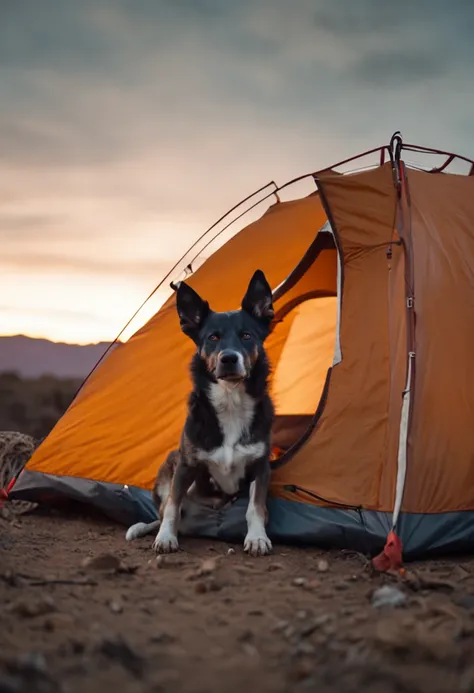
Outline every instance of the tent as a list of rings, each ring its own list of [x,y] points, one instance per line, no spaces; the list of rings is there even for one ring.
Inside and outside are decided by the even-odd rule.
[[[261,267],[273,288],[276,317],[267,346],[273,369],[272,390],[277,412],[274,433],[275,454],[269,503],[269,533],[273,540],[347,548],[377,554],[381,569],[400,559],[401,545],[405,558],[472,548],[474,537],[474,358],[474,163],[465,157],[405,144],[397,133],[388,144],[332,167],[296,180],[310,182],[316,188],[303,197],[281,200],[293,183],[257,192],[268,207],[260,217],[236,233],[196,269],[186,256],[187,281],[218,310],[237,308],[253,270]],[[159,463],[178,444],[189,387],[188,365],[194,345],[180,333],[173,293],[157,313],[126,342],[112,351],[93,372],[66,413],[32,457],[14,487],[11,496],[30,500],[64,498],[89,502],[124,524],[155,519],[150,492]],[[183,532],[231,540],[244,537],[246,498],[241,498],[223,511],[203,510]],[[362,157],[375,158],[375,164],[345,171]],[[407,156],[441,164],[430,168],[406,161]],[[465,165],[468,171],[452,173],[449,169]],[[255,206],[253,196],[244,201],[247,207]]]

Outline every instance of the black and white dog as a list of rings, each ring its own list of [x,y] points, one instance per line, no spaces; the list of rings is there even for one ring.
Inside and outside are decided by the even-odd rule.
[[[153,499],[159,511],[159,519],[149,524],[139,523],[129,528],[126,538],[131,540],[159,529],[153,546],[159,554],[178,551],[178,528],[182,510],[186,513],[186,505],[195,501],[219,508],[234,498],[244,486],[249,484],[249,502],[246,514],[247,532],[243,549],[254,556],[270,554],[272,546],[266,532],[266,504],[270,473],[271,434],[274,412],[268,389],[269,368],[264,346],[274,314],[271,289],[262,271],[257,270],[251,280],[239,310],[228,312],[213,312],[208,303],[183,281],[177,289],[177,309],[182,331],[195,342],[197,350],[190,364],[193,388],[188,401],[188,409],[179,449],[171,452],[159,471],[155,483]]]

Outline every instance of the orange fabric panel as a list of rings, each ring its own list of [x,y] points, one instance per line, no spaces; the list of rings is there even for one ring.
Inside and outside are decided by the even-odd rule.
[[[382,505],[379,498],[380,479],[386,458],[390,371],[388,315],[388,268],[386,250],[392,236],[396,205],[396,198],[390,166],[385,166],[375,170],[350,176],[322,178],[320,184],[329,205],[342,250],[344,275],[340,334],[342,361],[333,368],[326,405],[318,424],[307,442],[286,465],[275,471],[272,483],[272,492],[279,497],[287,495],[284,484],[297,485],[332,501],[387,511],[393,509],[393,488],[388,506]],[[301,496],[305,502],[311,502],[310,496]]]
[[[295,318],[279,362],[276,366],[272,384],[272,394],[277,414],[315,414],[325,382],[328,368],[332,365],[334,353],[337,311],[337,298],[316,298],[305,302],[294,309]]]
[[[406,313],[405,260],[405,254],[403,248],[399,245],[393,245],[388,280],[388,330],[390,365],[386,376],[389,380],[388,423],[386,434],[386,459],[381,471],[379,490],[379,502],[381,507],[393,509],[398,465],[398,455],[401,414],[402,394],[406,385],[407,367],[407,336]]]
[[[409,434],[407,477],[403,509],[407,511],[428,513],[474,509],[474,361],[473,357],[474,333],[474,178],[447,174],[432,174],[409,170],[408,181],[411,206],[411,234],[415,289],[415,372],[412,399],[412,421]]]
[[[312,292],[319,292],[322,294],[333,295],[337,295],[337,251],[334,249],[327,249],[322,251],[315,261],[294,287],[284,294],[279,301],[276,302],[275,309],[278,312],[281,308],[299,297]]]
[[[192,342],[181,333],[173,296],[161,310],[122,347],[111,353],[86,384],[80,396],[73,404],[34,455],[28,466],[32,471],[74,476],[151,488],[159,465],[170,450],[177,446],[185,416],[187,396],[190,388],[188,365],[194,349]],[[275,204],[258,220],[245,228],[208,259],[187,281],[217,310],[230,310],[238,307],[253,273],[259,267],[265,272],[271,286],[276,287],[292,270],[327,219],[317,194],[302,199]]]

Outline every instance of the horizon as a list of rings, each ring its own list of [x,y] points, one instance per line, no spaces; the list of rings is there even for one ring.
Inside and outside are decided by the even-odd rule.
[[[386,143],[397,129],[407,142],[443,149],[474,158],[472,110],[474,103],[472,84],[474,7],[469,0],[423,0],[382,5],[375,0],[343,0],[335,6],[328,0],[243,0],[238,4],[208,0],[173,2],[140,0],[132,6],[124,0],[43,0],[10,4],[0,23],[0,84],[4,97],[0,106],[1,159],[0,255],[0,335],[22,335],[71,344],[90,344],[113,341],[141,303],[185,251],[224,211],[272,179],[280,183]],[[172,292],[165,286],[123,336],[124,340],[153,314]],[[439,51],[439,45],[450,45],[449,52]]]

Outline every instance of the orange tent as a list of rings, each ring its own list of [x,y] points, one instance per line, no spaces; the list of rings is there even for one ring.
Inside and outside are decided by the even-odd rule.
[[[469,159],[408,145],[396,134],[388,145],[364,154],[376,157],[376,166],[353,173],[339,170],[360,157],[307,177],[317,189],[307,196],[282,202],[278,194],[261,217],[233,236],[186,279],[217,311],[237,308],[252,272],[261,267],[274,290],[275,324],[266,346],[273,366],[272,388],[277,414],[274,432],[275,456],[270,502],[270,534],[275,539],[357,548],[373,552],[381,549],[388,534],[396,544],[395,530],[407,555],[464,546],[471,541],[474,503],[474,364],[471,354],[474,335],[474,166]],[[193,344],[182,336],[172,295],[156,314],[124,344],[112,351],[89,377],[75,401],[31,459],[11,495],[32,500],[56,495],[87,501],[127,524],[155,518],[149,494],[159,463],[177,446],[184,419]],[[235,539],[244,533],[245,498],[223,513],[209,512],[194,532]],[[424,171],[405,161],[405,156],[445,157],[439,167]],[[468,163],[467,175],[447,172],[449,166]],[[289,190],[288,183],[270,194]]]

